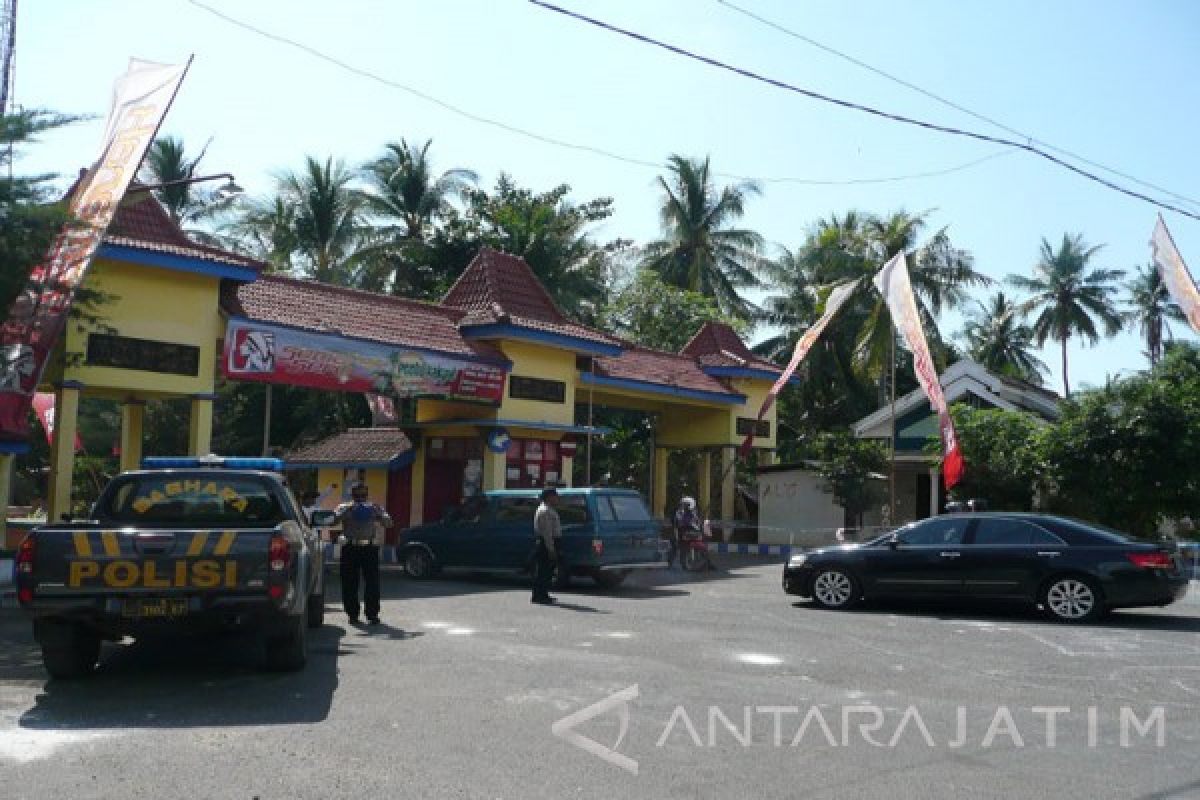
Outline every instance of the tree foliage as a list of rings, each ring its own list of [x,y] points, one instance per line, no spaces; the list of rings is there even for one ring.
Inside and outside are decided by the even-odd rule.
[[[810,452],[812,457],[819,461],[819,473],[836,502],[843,507],[848,517],[860,524],[863,513],[877,501],[879,493],[879,484],[875,476],[887,469],[887,453],[880,443],[868,440],[859,439],[845,432],[821,434],[813,443]]]
[[[967,467],[962,481],[950,492],[955,499],[986,498],[993,510],[1027,511],[1033,509],[1042,463],[1042,436],[1045,426],[1034,417],[1024,412],[993,409],[978,409],[957,403],[951,409],[959,442]],[[930,453],[941,454],[940,442],[931,443]]]
[[[745,323],[721,312],[714,300],[695,292],[667,285],[650,270],[639,270],[632,282],[615,294],[604,314],[604,324],[610,330],[639,345],[670,352],[679,352],[705,323],[711,321],[729,324],[741,334],[748,328]]]

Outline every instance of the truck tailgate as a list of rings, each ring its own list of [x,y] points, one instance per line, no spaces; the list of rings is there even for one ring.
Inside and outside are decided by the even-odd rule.
[[[266,585],[269,543],[274,529],[215,530],[211,529],[179,530],[111,530],[89,527],[72,529],[42,529],[33,534],[36,538],[34,570],[39,595],[188,594],[209,591],[263,591]]]

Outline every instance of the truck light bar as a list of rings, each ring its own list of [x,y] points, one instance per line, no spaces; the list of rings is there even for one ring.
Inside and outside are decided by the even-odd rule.
[[[282,472],[285,467],[284,461],[277,458],[245,457],[224,457],[212,455],[197,457],[144,457],[141,464],[144,469],[167,469],[214,468],[256,470]]]

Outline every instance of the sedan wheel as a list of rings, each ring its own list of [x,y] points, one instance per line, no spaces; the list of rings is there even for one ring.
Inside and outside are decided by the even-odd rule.
[[[839,569],[828,569],[821,572],[814,578],[812,592],[814,601],[821,607],[831,609],[842,609],[851,607],[858,599],[858,592],[855,578]]]
[[[1064,577],[1055,580],[1046,587],[1042,600],[1044,607],[1051,616],[1058,620],[1066,622],[1084,622],[1100,616],[1104,609],[1098,591],[1091,582],[1080,577]]]
[[[406,552],[404,564],[406,573],[414,579],[423,580],[432,577],[434,570],[434,565],[428,553],[422,548],[414,547]]]

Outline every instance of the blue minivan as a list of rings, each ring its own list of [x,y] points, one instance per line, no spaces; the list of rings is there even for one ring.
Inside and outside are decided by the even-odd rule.
[[[486,491],[448,510],[441,521],[412,528],[403,532],[397,550],[409,576],[420,579],[434,576],[441,568],[483,572],[527,572],[531,569],[534,540],[533,517],[540,502],[538,489]],[[556,583],[564,586],[572,576],[586,575],[605,588],[617,587],[633,570],[666,567],[665,544],[660,538],[659,526],[636,491],[610,488],[559,488],[558,511],[563,529],[562,560]]]

